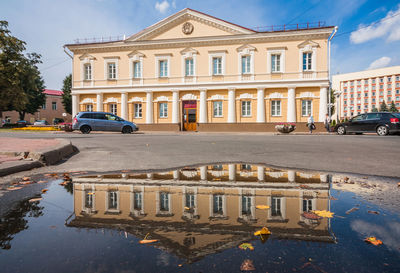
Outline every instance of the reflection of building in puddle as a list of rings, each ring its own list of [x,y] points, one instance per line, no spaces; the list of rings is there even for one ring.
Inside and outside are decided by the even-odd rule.
[[[235,246],[241,242],[251,239],[255,230],[267,225],[276,238],[333,242],[329,229],[328,219],[310,220],[301,216],[304,211],[329,209],[329,183],[326,175],[300,173],[293,171],[277,170],[249,164],[228,164],[187,168],[163,173],[143,174],[128,173],[112,175],[90,176],[74,179],[74,204],[75,218],[67,225],[77,227],[101,227],[121,229],[141,237],[149,232],[161,242],[155,246],[175,253],[189,261],[193,261],[211,253]],[[257,210],[256,205],[267,205],[271,207],[266,210]]]

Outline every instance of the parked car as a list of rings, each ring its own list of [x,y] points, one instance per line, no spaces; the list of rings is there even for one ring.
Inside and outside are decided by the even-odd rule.
[[[27,121],[23,120],[19,120],[18,122],[17,120],[17,126],[20,127],[24,127],[29,124]]]
[[[55,125],[60,125],[58,124],[64,123],[64,119],[60,118],[54,118],[53,123]]]
[[[358,115],[346,122],[336,124],[335,131],[340,135],[351,133],[360,134],[370,132],[376,132],[378,135],[383,136],[393,133],[400,133],[400,116],[393,113],[385,112],[375,112],[371,113],[367,113]]]
[[[33,125],[49,125],[49,123],[45,120],[36,120]]]
[[[80,130],[83,134],[87,134],[93,131],[112,131],[121,132],[125,134],[128,134],[138,130],[138,127],[135,123],[127,121],[111,113],[103,112],[80,112],[74,117],[72,125],[72,130]]]

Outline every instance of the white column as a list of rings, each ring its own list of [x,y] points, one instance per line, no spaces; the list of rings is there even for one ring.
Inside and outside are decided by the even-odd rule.
[[[295,171],[289,170],[288,173],[288,181],[294,183],[295,181]]]
[[[264,88],[258,88],[257,91],[257,122],[261,123],[265,123],[265,98],[264,100],[265,95]]]
[[[77,94],[72,94],[72,116],[74,119],[75,115],[79,112],[79,95]]]
[[[319,110],[319,117],[318,121],[321,122],[323,122],[327,113],[327,95],[328,97],[327,90],[329,88],[325,87],[321,87],[320,89],[320,93]]]
[[[288,90],[288,95],[287,114],[287,122],[296,122],[296,114],[295,95],[295,88],[293,87],[289,87]]]
[[[228,91],[228,123],[235,123],[236,121],[236,108],[235,93],[235,89],[233,88],[229,88]]]
[[[230,164],[228,165],[229,179],[231,181],[235,181],[236,179],[236,164]]]
[[[201,180],[207,180],[207,166],[201,166],[200,169],[200,176]]]
[[[124,92],[122,93],[121,94],[121,115],[122,119],[126,120],[128,119],[127,108],[127,94],[128,93]]]
[[[175,180],[179,180],[180,178],[180,174],[179,170],[175,170],[174,172],[173,170],[173,179]]]
[[[179,91],[173,91],[172,94],[172,123],[176,124],[179,123]]]
[[[206,89],[202,89],[201,91],[200,89],[200,99],[199,116],[199,123],[207,123],[207,111],[206,94],[207,90]]]
[[[151,92],[147,92],[146,95],[146,123],[148,124],[152,124],[153,122],[153,93]]]
[[[320,174],[320,179],[321,183],[325,183],[328,182],[328,175],[326,174]]]
[[[265,168],[261,166],[259,166],[258,165],[257,170],[258,181],[264,181],[265,177]]]
[[[102,93],[98,93],[96,96],[96,111],[100,112],[103,111],[103,95]]]

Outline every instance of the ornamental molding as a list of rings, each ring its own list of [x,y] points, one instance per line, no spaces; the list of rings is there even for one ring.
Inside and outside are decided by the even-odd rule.
[[[134,97],[132,98],[127,102],[143,102],[144,101],[143,98],[138,97]]]
[[[144,55],[146,54],[144,54],[136,50],[135,50],[131,52],[127,55],[127,56],[132,59],[137,60],[139,60],[142,56],[142,58],[147,56]]]
[[[266,172],[267,175],[274,178],[279,178],[283,176],[284,176],[285,173],[283,172]]]
[[[240,95],[238,99],[238,100],[245,99],[253,99],[253,95],[248,93],[244,93]]]
[[[93,99],[91,98],[86,98],[79,103],[81,104],[94,104],[95,103]]]
[[[197,96],[194,96],[196,95],[189,93],[191,94],[186,94],[183,96],[182,96],[181,100],[197,100]]]
[[[78,58],[82,61],[89,62],[91,60],[95,60],[97,59],[93,56],[87,53],[85,53]]]
[[[313,177],[313,174],[307,173],[300,173],[302,172],[298,173],[299,176],[303,178],[309,179]]]
[[[298,45],[298,48],[303,48],[305,50],[312,50],[314,48],[319,47],[319,44],[311,40],[307,40],[303,42]]]
[[[210,173],[212,176],[217,177],[221,177],[225,175],[226,175],[226,171],[221,171],[211,170]]]
[[[183,170],[182,169],[181,174],[184,176],[188,178],[193,178],[197,176],[198,175],[197,171],[193,171]]]
[[[105,103],[118,103],[118,99],[114,97],[110,97],[106,99]]]
[[[154,102],[156,102],[169,101],[168,97],[166,96],[158,96]]]
[[[278,92],[273,92],[275,93],[271,93],[269,96],[270,99],[279,99],[284,98],[283,94],[282,94]]]
[[[241,46],[236,49],[237,51],[238,52],[242,54],[250,54],[250,52],[258,50],[256,48],[256,47],[246,44],[245,44]]]
[[[180,55],[184,55],[186,57],[192,57],[193,54],[198,54],[198,51],[190,47],[188,47],[186,48],[179,52],[182,54]]]
[[[222,95],[217,94],[212,96],[211,95],[210,99],[207,100],[225,100],[224,96]]]
[[[316,98],[316,96],[311,92],[302,92],[298,98]]]
[[[193,32],[194,28],[193,24],[189,22],[185,22],[182,26],[182,31],[185,35],[189,35]]]

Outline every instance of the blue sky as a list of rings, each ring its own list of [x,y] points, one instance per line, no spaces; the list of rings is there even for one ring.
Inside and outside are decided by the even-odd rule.
[[[76,38],[89,38],[107,36],[130,35],[186,7],[191,8],[246,27],[253,27],[285,24],[324,21],[329,25],[339,25],[339,31],[332,44],[332,74],[342,73],[387,66],[400,65],[400,1],[380,0],[307,0],[271,0],[267,1],[255,0],[240,1],[236,0],[89,0],[1,0],[0,19],[8,21],[12,34],[27,42],[28,52],[36,52],[42,55],[43,63],[40,67],[48,89],[61,89],[64,76],[71,72],[71,60],[64,54],[62,45],[73,42]]]

